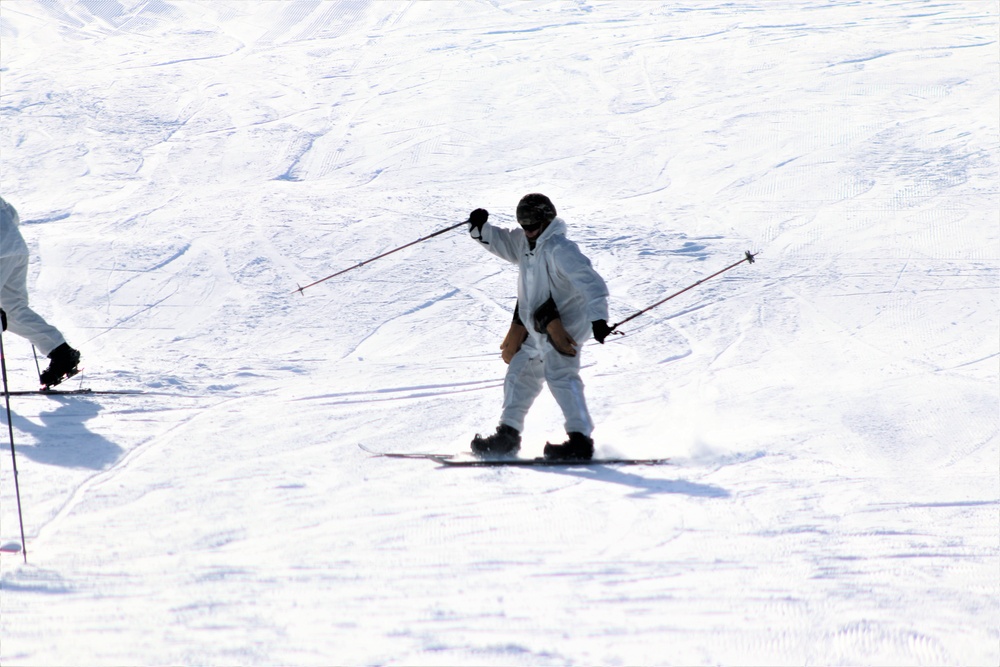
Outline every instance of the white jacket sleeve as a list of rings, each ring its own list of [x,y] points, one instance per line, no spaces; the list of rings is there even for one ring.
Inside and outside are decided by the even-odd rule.
[[[25,256],[29,254],[27,245],[18,229],[19,219],[17,211],[7,202],[0,197],[0,256],[6,257],[15,256]]]
[[[552,255],[556,271],[579,292],[585,302],[584,307],[588,322],[608,319],[608,297],[609,293],[606,283],[593,267],[589,259],[582,253],[574,242],[567,240],[556,247]]]
[[[519,229],[511,230],[497,227],[485,222],[480,232],[473,228],[469,231],[471,236],[493,254],[512,263],[518,263],[527,243],[523,230]]]

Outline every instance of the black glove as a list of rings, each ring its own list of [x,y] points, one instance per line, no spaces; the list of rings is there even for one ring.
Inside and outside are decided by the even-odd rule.
[[[612,332],[612,328],[608,324],[606,320],[600,319],[602,320],[592,321],[592,329],[594,337],[599,343],[603,344],[608,335]]]
[[[475,229],[481,232],[482,227],[487,221],[489,215],[487,210],[479,208],[471,212],[468,221],[470,228],[470,232]]]
[[[0,331],[7,331],[7,317],[5,311],[2,309],[0,309],[0,323],[2,323],[2,328]]]

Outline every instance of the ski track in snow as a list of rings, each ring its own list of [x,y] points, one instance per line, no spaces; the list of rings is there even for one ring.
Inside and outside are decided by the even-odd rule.
[[[19,210],[31,252],[31,303],[83,350],[85,371],[68,386],[144,390],[145,394],[11,397],[28,557],[0,555],[0,664],[73,664],[1000,664],[1000,436],[1000,295],[998,1],[650,3],[89,0],[0,2],[0,192]],[[373,457],[361,450],[458,452],[497,424],[505,369],[498,352],[514,303],[516,270],[477,248],[459,228],[294,295],[300,286],[458,222],[482,205],[496,224],[513,225],[516,201],[530,190],[548,193],[610,288],[613,323],[755,251],[761,255],[621,327],[627,335],[583,346],[584,376],[600,456],[671,457],[671,466],[444,470],[432,462]],[[545,392],[529,414],[522,453],[529,457],[562,436],[560,410]],[[19,540],[10,456],[0,457],[0,544]],[[4,336],[11,390],[32,389],[36,362],[24,340]]]

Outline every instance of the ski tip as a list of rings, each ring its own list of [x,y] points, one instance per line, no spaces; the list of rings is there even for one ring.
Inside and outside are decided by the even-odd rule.
[[[8,542],[0,546],[0,553],[6,553],[17,554],[21,552],[22,548],[20,543],[16,542]]]

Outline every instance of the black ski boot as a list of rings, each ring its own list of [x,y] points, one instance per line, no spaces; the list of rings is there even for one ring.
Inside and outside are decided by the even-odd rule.
[[[80,352],[63,343],[49,353],[48,357],[51,361],[47,369],[40,374],[40,382],[45,389],[51,388],[79,372],[78,365],[81,357]]]
[[[578,432],[569,432],[567,441],[561,444],[555,444],[547,443],[544,448],[544,459],[549,460],[591,460],[594,452],[594,444],[593,439]]]
[[[495,433],[484,438],[480,434],[476,434],[471,443],[471,449],[478,456],[513,456],[519,451],[521,438],[517,430],[505,424],[500,424],[497,428]]]

